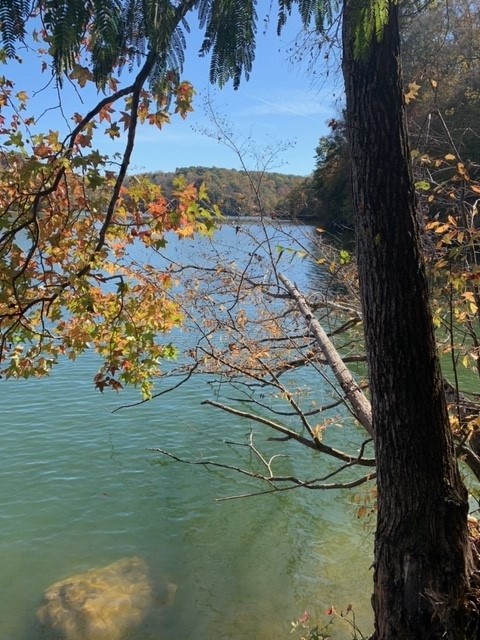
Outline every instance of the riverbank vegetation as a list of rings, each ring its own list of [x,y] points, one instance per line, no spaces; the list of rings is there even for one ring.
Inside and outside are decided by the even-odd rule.
[[[480,125],[478,119],[480,100],[478,72],[478,61],[480,54],[480,30],[478,6],[476,2],[457,0],[452,3],[440,3],[430,6],[428,11],[418,13],[409,2],[403,4],[400,27],[402,42],[401,54],[406,97],[410,144],[414,157],[415,181],[420,184],[420,195],[425,195],[422,185],[432,177],[432,188],[455,175],[455,164],[452,157],[448,169],[444,156],[454,156],[472,179],[478,178],[480,162]],[[344,116],[340,112],[330,121],[331,133],[320,140],[316,150],[316,165],[312,175],[294,188],[285,201],[286,208],[292,216],[309,217],[336,237],[347,241],[353,239],[354,220],[349,178],[351,162]],[[432,218],[441,212],[446,215],[455,198],[441,201],[436,197],[428,202],[429,193],[422,201],[422,214]]]

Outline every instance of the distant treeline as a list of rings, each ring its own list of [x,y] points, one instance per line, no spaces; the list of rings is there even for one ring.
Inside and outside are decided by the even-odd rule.
[[[266,172],[249,172],[213,167],[209,168],[205,167],[192,166],[188,167],[177,168],[175,172],[157,172],[145,174],[151,181],[162,186],[167,195],[172,191],[176,179],[183,177],[187,183],[205,183],[210,203],[218,205],[223,215],[228,216],[254,216],[262,214],[270,216],[280,216],[289,215],[288,211],[284,209],[291,192],[303,182],[304,178],[297,176]]]

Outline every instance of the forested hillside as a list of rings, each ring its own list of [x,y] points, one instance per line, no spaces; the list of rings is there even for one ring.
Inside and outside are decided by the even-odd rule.
[[[177,168],[175,172],[158,172],[146,174],[149,179],[163,188],[168,195],[171,191],[177,178],[184,178],[187,183],[205,183],[211,204],[217,204],[224,216],[253,216],[263,214],[270,216],[289,217],[290,212],[283,208],[287,198],[292,191],[304,182],[304,178],[299,176],[276,173],[252,171],[248,173],[232,169],[199,167],[187,167]]]

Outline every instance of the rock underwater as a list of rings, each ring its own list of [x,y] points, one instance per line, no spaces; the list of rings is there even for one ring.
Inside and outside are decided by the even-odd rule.
[[[175,585],[167,583],[163,597],[160,602],[148,573],[147,563],[139,557],[126,557],[107,566],[89,570],[53,584],[44,594],[44,600],[37,612],[37,616],[42,626],[53,631],[54,637],[63,640],[122,640],[128,632],[138,626],[153,607],[172,604],[176,589]]]

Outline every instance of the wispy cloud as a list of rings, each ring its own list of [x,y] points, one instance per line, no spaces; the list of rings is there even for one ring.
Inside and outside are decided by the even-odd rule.
[[[298,92],[298,95],[280,96],[277,98],[266,99],[258,95],[246,94],[244,95],[257,103],[240,109],[235,112],[235,116],[240,117],[263,116],[290,116],[315,119],[314,117],[320,114],[328,115],[332,112],[331,98],[311,93]]]

